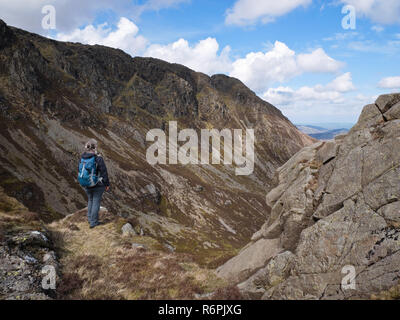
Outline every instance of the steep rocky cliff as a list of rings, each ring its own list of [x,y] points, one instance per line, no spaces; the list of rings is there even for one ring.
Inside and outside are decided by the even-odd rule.
[[[259,98],[238,80],[222,75],[208,76],[191,70],[183,66],[149,58],[133,58],[122,51],[106,47],[58,42],[8,26],[0,20],[0,184],[8,195],[16,198],[32,211],[38,212],[43,220],[47,222],[85,207],[85,194],[76,182],[77,164],[84,142],[93,137],[99,141],[101,152],[108,166],[113,192],[105,196],[104,204],[112,214],[122,216],[133,224],[139,233],[152,236],[177,250],[194,252],[201,262],[214,264],[230,255],[245,244],[268,216],[270,209],[265,203],[265,192],[272,188],[274,171],[300,149],[313,142],[309,137],[301,133],[273,106]],[[210,129],[255,129],[255,150],[256,156],[254,173],[248,176],[235,176],[234,166],[214,165],[193,166],[171,165],[150,166],[144,157],[149,144],[145,140],[147,130],[155,128],[167,129],[169,120],[177,120],[179,128]]]
[[[375,103],[365,106],[357,123],[348,134],[336,137],[333,141],[316,143],[301,150],[277,170],[278,186],[268,193],[266,200],[272,208],[270,217],[260,230],[253,235],[252,240],[240,253],[218,269],[218,275],[239,284],[240,291],[249,298],[278,299],[333,299],[370,298],[380,293],[383,297],[399,296],[400,260],[400,93],[380,96]],[[353,267],[355,271],[355,288],[346,287],[347,281],[342,287],[342,280]]]

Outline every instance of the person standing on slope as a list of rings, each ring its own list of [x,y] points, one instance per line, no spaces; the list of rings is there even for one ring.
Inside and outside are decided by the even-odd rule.
[[[102,198],[104,191],[109,191],[110,185],[106,166],[102,157],[97,150],[97,141],[94,139],[90,139],[85,145],[85,152],[82,154],[79,165],[78,180],[81,185],[84,189],[88,197],[88,210],[87,215],[90,228],[94,228],[100,224],[98,215]]]

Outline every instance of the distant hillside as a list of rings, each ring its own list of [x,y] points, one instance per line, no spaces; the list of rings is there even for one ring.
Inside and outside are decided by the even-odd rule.
[[[347,128],[329,129],[323,127],[311,125],[297,125],[297,128],[304,133],[305,133],[314,138],[320,140],[330,140],[334,138],[334,137],[338,135],[347,133],[349,131]]]
[[[308,135],[312,134],[325,132],[329,130],[327,129],[322,127],[310,125],[297,125],[297,128],[304,133],[308,134]]]
[[[342,128],[343,129],[338,129],[326,131],[326,132],[312,134],[308,134],[312,137],[319,140],[329,140],[333,139],[338,135],[347,133],[349,130]]]

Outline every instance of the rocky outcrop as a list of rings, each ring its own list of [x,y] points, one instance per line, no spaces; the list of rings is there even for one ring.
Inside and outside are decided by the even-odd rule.
[[[144,233],[170,243],[178,250],[196,251],[199,257],[211,257],[216,260],[224,259],[246,243],[269,213],[269,208],[264,201],[264,193],[273,187],[274,171],[304,146],[314,141],[301,133],[272,105],[262,100],[238,80],[222,75],[208,76],[191,70],[183,66],[149,58],[132,57],[120,50],[105,47],[58,42],[8,26],[0,22],[0,183],[9,195],[24,203],[32,211],[38,212],[47,222],[85,207],[86,196],[76,181],[77,163],[84,143],[90,138],[96,138],[110,173],[112,193],[105,195],[103,204],[112,212],[126,218],[138,220]],[[167,132],[170,120],[177,120],[179,129],[192,128],[198,132],[202,129],[255,129],[256,155],[254,173],[248,176],[236,176],[234,166],[222,165],[169,165],[151,166],[146,160],[146,149],[151,145],[144,140],[149,129],[160,128]],[[206,249],[202,243],[209,243]]]
[[[222,277],[241,282],[238,286],[243,294],[250,298],[277,299],[335,299],[366,298],[397,285],[400,278],[400,170],[399,166],[400,152],[400,93],[380,96],[375,104],[367,105],[363,110],[358,122],[348,134],[336,137],[334,141],[320,142],[303,149],[277,170],[278,185],[266,197],[266,201],[272,208],[270,217],[260,230],[253,235],[251,243],[244,249],[254,255],[249,257],[241,253],[219,268],[217,272]],[[353,267],[355,271],[355,288],[350,288],[342,284],[342,280]],[[277,248],[281,250],[263,263],[254,263],[256,257]],[[253,270],[252,274],[244,279],[239,276],[242,269]],[[236,271],[230,274],[223,271],[228,267]]]
[[[45,300],[55,298],[55,292],[51,288],[51,281],[54,279],[54,283],[58,280],[59,274],[59,267],[58,258],[54,250],[54,246],[47,230],[37,214],[28,211],[27,208],[20,203],[16,199],[6,196],[3,190],[0,186],[0,300]],[[49,278],[44,277],[54,271],[54,278]]]

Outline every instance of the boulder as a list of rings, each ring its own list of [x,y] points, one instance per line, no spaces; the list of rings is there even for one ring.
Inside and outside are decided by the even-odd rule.
[[[375,103],[381,112],[384,113],[388,111],[391,107],[400,102],[400,94],[398,93],[394,93],[392,94],[388,94],[379,96],[376,101]]]
[[[263,268],[259,270],[247,280],[239,284],[238,288],[242,294],[244,296],[249,299],[258,299],[262,297],[268,289],[278,284],[286,279],[289,275],[293,262],[295,255],[289,251],[284,252],[279,254],[268,262],[268,264]]]
[[[123,225],[121,229],[122,235],[125,237],[133,236],[137,235],[137,234],[134,229],[130,223],[127,223]]]
[[[385,117],[387,121],[398,119],[400,119],[400,102],[391,107],[387,112],[384,113],[384,117]]]
[[[266,264],[269,259],[281,251],[279,244],[279,239],[261,239],[256,242],[243,249],[239,254],[217,269],[217,275],[222,278],[230,281],[234,283],[237,283],[242,281],[251,275]]]

